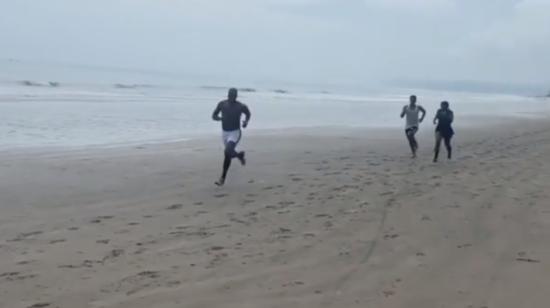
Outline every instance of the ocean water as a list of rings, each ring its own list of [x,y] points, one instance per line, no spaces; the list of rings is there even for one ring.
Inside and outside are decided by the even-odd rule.
[[[216,104],[226,96],[227,86],[220,83],[208,83],[203,80],[183,80],[162,76],[150,76],[146,78],[137,78],[131,73],[102,72],[94,78],[88,74],[86,78],[74,74],[43,72],[36,75],[30,67],[28,71],[13,73],[6,69],[0,77],[0,148],[65,147],[118,144],[181,140],[220,133],[220,124],[211,120],[211,113]],[[476,116],[536,116],[550,113],[550,102],[542,99],[505,95],[422,91],[417,89],[352,89],[341,87],[287,85],[283,88],[278,84],[256,84],[240,92],[240,100],[249,106],[253,114],[249,129],[253,130],[316,127],[348,126],[353,127],[403,127],[403,121],[399,117],[400,110],[407,102],[409,94],[414,93],[419,96],[419,103],[428,110],[428,120],[432,117],[442,99],[449,100],[459,123],[473,123]]]

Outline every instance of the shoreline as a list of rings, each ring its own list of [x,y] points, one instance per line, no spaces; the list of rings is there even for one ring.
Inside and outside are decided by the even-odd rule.
[[[97,151],[113,149],[124,149],[168,145],[172,145],[208,141],[218,138],[219,133],[210,132],[212,133],[199,133],[192,136],[173,138],[164,138],[149,140],[112,143],[68,145],[53,145],[47,146],[43,145],[31,146],[0,147],[0,155],[18,154],[33,153],[31,154],[66,152],[93,151]],[[401,126],[357,126],[334,125],[330,126],[311,126],[256,129],[252,127],[243,131],[246,137],[250,137],[299,134],[329,134],[334,131],[340,134],[345,133],[353,134],[358,133],[387,134],[401,130]],[[515,126],[528,121],[542,122],[546,120],[550,119],[550,114],[544,113],[535,114],[531,113],[524,113],[526,114],[513,116],[500,116],[490,117],[483,115],[470,115],[460,123],[454,126],[460,130],[483,129],[492,129],[499,125],[505,124]],[[428,114],[420,130],[424,130],[432,126],[431,119]]]

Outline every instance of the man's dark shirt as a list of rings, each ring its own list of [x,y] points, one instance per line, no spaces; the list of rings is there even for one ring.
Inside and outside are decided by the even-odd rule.
[[[222,125],[222,130],[227,131],[239,130],[241,127],[240,119],[242,114],[245,114],[247,120],[249,120],[251,116],[251,113],[246,105],[238,101],[232,103],[226,100],[219,103],[214,111],[213,116],[218,115],[221,111]]]

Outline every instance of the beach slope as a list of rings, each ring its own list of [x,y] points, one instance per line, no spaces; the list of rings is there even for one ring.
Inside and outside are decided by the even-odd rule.
[[[249,164],[243,168],[234,163],[226,187],[218,188],[212,184],[219,174],[222,154],[217,138],[182,143],[101,149],[1,154],[0,167],[0,307],[12,308],[49,307],[157,308],[186,307],[194,308],[327,307],[453,307],[547,308],[550,283],[550,129],[546,123],[524,122],[506,125],[507,129],[459,130],[456,140],[456,160],[431,164],[432,131],[426,127],[420,137],[421,153],[416,161],[410,160],[402,132],[345,130],[264,134],[246,138],[242,147],[248,150]]]

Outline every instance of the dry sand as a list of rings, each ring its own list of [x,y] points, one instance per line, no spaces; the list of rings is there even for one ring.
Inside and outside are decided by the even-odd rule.
[[[493,128],[459,131],[456,141],[456,160],[431,164],[432,128],[426,125],[420,137],[421,149],[420,158],[412,162],[401,131],[370,131],[350,130],[273,132],[246,138],[243,148],[248,150],[249,166],[233,166],[226,187],[214,187],[221,161],[220,140],[212,138],[193,142],[99,149],[0,154],[0,308],[53,308],[96,307],[115,308],[222,307],[226,308],[301,307],[401,307],[412,308],[453,307],[547,308],[550,297],[550,125],[526,120]]]

